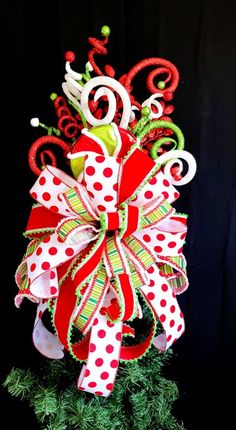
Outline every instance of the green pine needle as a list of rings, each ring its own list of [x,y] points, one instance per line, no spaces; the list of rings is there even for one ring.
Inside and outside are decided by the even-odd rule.
[[[16,369],[13,368],[3,383],[3,387],[7,387],[8,392],[13,396],[15,397],[19,397],[21,399],[28,399],[30,396],[31,390],[34,386],[36,382],[36,378],[35,377],[31,372],[30,370],[26,370]]]
[[[130,363],[121,363],[113,392],[109,398],[97,397],[85,392],[77,391],[75,383],[80,371],[80,364],[67,357],[62,360],[45,361],[38,371],[37,375],[28,370],[13,369],[6,379],[4,385],[11,395],[27,399],[34,410],[41,429],[48,430],[147,430],[151,427],[157,430],[185,430],[182,424],[178,423],[172,412],[172,404],[178,397],[178,390],[175,383],[164,378],[162,374],[162,369],[171,356],[171,352],[159,353],[153,348],[141,360]]]
[[[57,397],[56,388],[54,387],[47,387],[47,388],[39,385],[35,391],[33,397],[30,402],[34,408],[36,416],[39,421],[40,422],[44,422],[45,418],[49,415],[55,415],[57,411],[57,402],[58,404]]]

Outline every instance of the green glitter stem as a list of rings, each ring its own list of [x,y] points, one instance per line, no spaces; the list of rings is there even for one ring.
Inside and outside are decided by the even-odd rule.
[[[142,131],[143,127],[144,127],[151,121],[149,117],[142,117],[138,122],[132,131],[132,132],[134,135],[138,135]]]
[[[79,114],[81,118],[83,124],[85,128],[89,127],[87,126],[87,122],[84,115],[80,109],[70,100],[68,100],[68,103],[73,106],[73,107]]]
[[[178,141],[176,148],[178,150],[183,150],[184,148],[184,137],[182,132],[178,126],[171,122],[162,120],[156,120],[147,125],[137,134],[137,138],[141,141],[145,136],[149,134],[151,130],[161,128],[170,129],[176,134]],[[170,141],[170,138],[167,139]]]
[[[171,150],[175,150],[177,146],[177,143],[173,138],[165,137],[160,139],[156,141],[155,141],[150,151],[151,158],[154,160],[157,159],[158,155],[158,149],[164,144],[168,142],[173,142],[174,144],[174,145],[171,149]]]
[[[39,123],[39,126],[42,128],[46,129],[48,133],[49,137],[50,136],[54,133],[55,135],[60,136],[61,134],[60,130],[54,127],[49,127],[42,123]]]
[[[82,76],[83,78],[86,82],[89,81],[90,78],[88,77],[86,73],[83,73]]]
[[[86,75],[89,81],[91,78],[91,76],[88,66],[86,66],[85,76]]]

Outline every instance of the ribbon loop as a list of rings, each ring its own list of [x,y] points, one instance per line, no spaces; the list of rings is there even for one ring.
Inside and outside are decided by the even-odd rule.
[[[61,241],[65,242],[71,245],[75,245],[79,243],[82,244],[88,243],[95,239],[99,230],[92,225],[81,219],[72,217],[70,218],[64,219],[57,225],[56,232]]]

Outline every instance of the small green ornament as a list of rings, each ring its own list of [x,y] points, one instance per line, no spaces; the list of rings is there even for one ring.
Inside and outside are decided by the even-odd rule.
[[[105,25],[101,28],[101,32],[102,36],[106,37],[110,37],[109,36],[111,32],[110,27],[106,25]]]
[[[144,106],[141,111],[142,118],[143,117],[148,117],[150,115],[151,111],[150,107],[146,106]]]
[[[57,94],[53,92],[53,93],[50,94],[50,98],[53,102],[57,97],[58,95]]]
[[[158,85],[158,89],[162,90],[165,89],[165,82],[163,81],[159,81],[157,87]]]

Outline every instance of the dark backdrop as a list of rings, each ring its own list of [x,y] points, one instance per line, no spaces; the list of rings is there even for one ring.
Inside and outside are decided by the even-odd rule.
[[[0,272],[4,275],[1,298],[1,369],[3,376],[14,366],[28,367],[32,362],[37,364],[39,357],[32,347],[31,338],[34,307],[24,302],[22,312],[14,309],[13,300],[16,290],[13,277],[15,269],[23,254],[26,243],[21,234],[25,226],[31,203],[28,192],[35,179],[27,164],[27,153],[31,143],[39,134],[29,126],[29,119],[36,115],[47,124],[52,124],[54,117],[49,95],[51,91],[59,91],[64,73],[64,51],[70,49],[77,53],[76,67],[80,71],[84,66],[88,49],[87,39],[89,35],[100,36],[100,26],[107,24],[112,30],[109,45],[109,63],[115,67],[120,75],[130,69],[133,64],[148,56],[159,56],[170,60],[178,67],[181,77],[180,84],[174,99],[176,109],[173,115],[173,121],[182,128],[186,138],[186,149],[193,153],[198,163],[197,175],[191,184],[181,189],[180,208],[189,214],[189,230],[185,252],[188,261],[189,289],[179,300],[186,318],[186,332],[174,348],[175,355],[166,371],[166,375],[177,381],[180,392],[180,398],[175,407],[175,414],[183,420],[188,430],[199,429],[234,428],[232,407],[234,395],[229,395],[229,388],[234,390],[236,337],[236,220],[235,216],[236,178],[236,112],[235,107],[236,83],[236,2],[224,0],[134,1],[51,1],[26,2],[18,0],[1,6],[2,34],[1,40],[3,44],[2,65],[3,76],[2,81],[2,107],[5,115],[2,125],[2,148],[5,152],[1,165],[7,168],[7,175],[3,175],[3,189],[9,204],[1,207],[5,221],[2,228],[6,234],[4,242],[6,247],[5,260]],[[8,419],[7,429],[15,426],[36,429],[32,413],[24,404],[9,398],[5,393],[2,411]],[[12,178],[12,187],[7,176]]]

